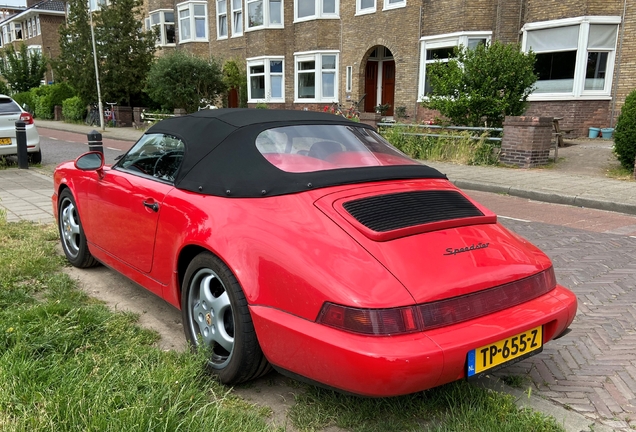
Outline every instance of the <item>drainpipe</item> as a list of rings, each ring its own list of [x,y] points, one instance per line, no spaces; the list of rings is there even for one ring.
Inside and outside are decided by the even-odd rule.
[[[625,20],[626,14],[627,0],[624,0],[624,5],[622,17],[621,22],[621,33],[618,52],[617,61],[617,67],[613,89],[612,107],[610,117],[610,127],[614,127],[614,120],[616,111],[617,95],[618,89],[618,85],[621,73],[621,63],[622,59],[623,45],[625,34],[625,26],[626,28]]]

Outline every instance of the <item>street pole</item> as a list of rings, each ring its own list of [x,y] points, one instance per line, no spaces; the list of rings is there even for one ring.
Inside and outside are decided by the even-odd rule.
[[[92,40],[92,45],[94,60],[94,64],[96,76],[96,81],[98,97],[98,103],[100,122],[100,126],[103,132],[105,130],[105,126],[104,117],[103,107],[101,97],[101,91],[99,77],[98,63],[96,49],[96,45],[95,40],[93,23],[92,16],[92,12],[89,0],[88,4],[88,8],[90,19],[91,36]]]

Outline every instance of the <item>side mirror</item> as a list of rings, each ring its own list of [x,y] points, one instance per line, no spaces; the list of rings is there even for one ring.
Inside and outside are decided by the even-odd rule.
[[[77,169],[85,171],[100,170],[104,167],[104,157],[101,152],[93,151],[84,154],[80,156],[75,160],[74,164]]]

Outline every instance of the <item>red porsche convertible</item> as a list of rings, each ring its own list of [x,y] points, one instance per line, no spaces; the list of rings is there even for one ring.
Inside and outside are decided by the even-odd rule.
[[[557,284],[550,260],[537,248],[498,223],[496,215],[471,199],[437,171],[405,156],[385,141],[372,127],[326,113],[221,108],[169,119],[152,126],[135,145],[112,166],[105,166],[101,153],[89,152],[56,168],[52,200],[66,257],[77,268],[103,263],[181,309],[186,337],[195,349],[205,347],[210,352],[209,365],[225,384],[237,383],[261,376],[273,368],[283,373],[351,393],[372,396],[402,395],[485,373],[540,352],[544,344],[565,334],[575,315],[578,301],[570,291]]]

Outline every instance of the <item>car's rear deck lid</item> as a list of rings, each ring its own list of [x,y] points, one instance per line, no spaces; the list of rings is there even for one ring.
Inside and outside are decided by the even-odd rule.
[[[334,209],[352,225],[370,239],[377,241],[385,241],[409,235],[469,225],[496,223],[496,215],[484,208],[473,203],[464,195],[446,181],[429,181],[426,186],[418,182],[411,182],[409,188],[402,185],[398,189],[374,190],[372,193],[358,190],[358,194],[344,193],[319,200],[318,205],[328,205],[326,201],[331,201]]]

